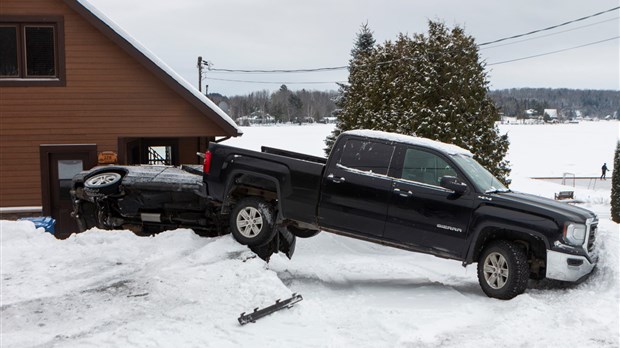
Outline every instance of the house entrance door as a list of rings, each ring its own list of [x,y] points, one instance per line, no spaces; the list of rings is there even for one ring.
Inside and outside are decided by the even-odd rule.
[[[43,212],[44,215],[53,217],[56,221],[55,231],[58,238],[66,238],[72,233],[78,232],[78,228],[75,220],[71,217],[72,207],[70,192],[73,176],[83,170],[92,168],[96,165],[97,161],[96,145],[41,145],[40,149],[41,159],[41,165]]]

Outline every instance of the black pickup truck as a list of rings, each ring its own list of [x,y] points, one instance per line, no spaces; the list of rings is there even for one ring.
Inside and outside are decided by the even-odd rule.
[[[158,225],[167,222],[166,228],[185,226],[220,234],[230,232],[237,241],[248,246],[263,258],[267,258],[274,252],[282,251],[291,257],[295,246],[295,237],[308,238],[325,231],[389,246],[461,261],[464,266],[477,262],[479,283],[487,296],[509,300],[525,291],[529,279],[551,279],[574,282],[586,277],[596,266],[595,240],[598,220],[595,214],[585,209],[539,197],[510,191],[475,160],[470,152],[458,147],[426,139],[368,130],[341,133],[328,159],[265,147],[259,152],[213,143],[205,155],[201,181],[196,170],[186,171],[194,184],[177,185],[175,191],[154,189],[157,178],[135,175],[126,167],[98,168],[74,177],[75,215],[85,228],[95,225],[106,228],[125,228],[124,223],[133,221],[133,225]],[[120,177],[111,193],[101,191],[108,184],[100,177],[115,172]]]
[[[528,278],[577,281],[589,274],[596,265],[595,240],[598,220],[595,214],[582,208],[527,194],[512,192],[472,158],[472,153],[458,147],[430,140],[375,131],[347,131],[338,138],[328,159],[263,147],[261,153],[218,144],[210,145],[205,174],[209,198],[221,206],[221,212],[230,216],[230,231],[239,242],[249,245],[259,245],[274,237],[274,226],[283,226],[297,237],[308,237],[324,231],[395,247],[461,261],[464,266],[478,261],[478,278],[483,291],[490,297],[510,299],[526,290]]]

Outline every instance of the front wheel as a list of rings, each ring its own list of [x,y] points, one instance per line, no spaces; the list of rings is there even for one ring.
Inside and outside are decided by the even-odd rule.
[[[485,294],[490,297],[506,300],[511,299],[521,294],[525,291],[529,277],[529,268],[526,252],[515,243],[502,240],[491,242],[485,249],[479,258],[478,267],[478,277],[480,285]]]
[[[268,242],[274,237],[276,230],[274,227],[274,210],[271,204],[258,197],[248,197],[239,201],[235,206],[230,215],[230,226],[233,237],[241,244],[251,246],[258,246],[263,245]]]

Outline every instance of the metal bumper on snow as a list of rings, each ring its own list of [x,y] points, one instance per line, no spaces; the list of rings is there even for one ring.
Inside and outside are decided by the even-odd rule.
[[[596,265],[596,262],[591,262],[587,257],[579,255],[573,255],[551,250],[547,250],[547,266],[546,277],[550,279],[573,282],[579,281],[583,278],[590,274]]]

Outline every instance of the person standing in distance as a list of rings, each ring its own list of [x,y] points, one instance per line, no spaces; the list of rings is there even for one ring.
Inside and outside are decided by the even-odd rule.
[[[600,178],[601,180],[605,180],[606,178],[606,173],[608,170],[607,165],[606,167],[606,163],[604,163],[602,167],[601,166],[602,174]]]

